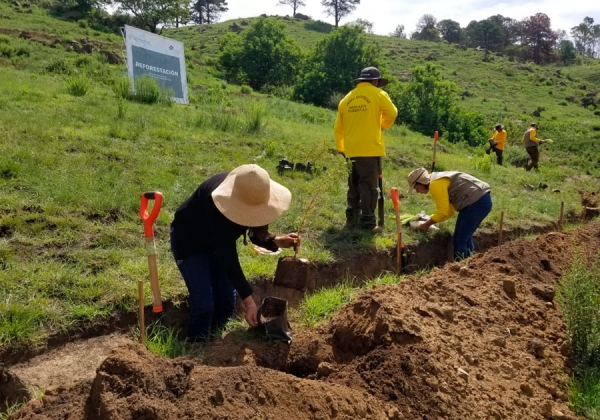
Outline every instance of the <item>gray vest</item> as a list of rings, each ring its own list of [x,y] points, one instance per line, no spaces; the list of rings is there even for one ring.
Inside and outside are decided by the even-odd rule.
[[[460,211],[469,205],[474,203],[491,191],[490,185],[468,174],[455,171],[448,171],[444,172],[436,172],[431,174],[430,181],[433,181],[442,178],[450,178],[450,184],[448,189],[449,197],[449,201],[455,209],[456,211]]]
[[[526,148],[531,146],[535,146],[538,147],[539,145],[538,143],[531,141],[531,134],[532,128],[529,128],[524,134],[525,146]]]

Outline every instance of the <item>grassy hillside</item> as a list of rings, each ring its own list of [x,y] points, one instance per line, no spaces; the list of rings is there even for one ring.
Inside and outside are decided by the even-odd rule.
[[[580,169],[582,173],[600,175],[600,149],[596,144],[600,138],[600,105],[585,107],[580,103],[584,97],[593,98],[596,103],[600,103],[600,60],[578,58],[578,65],[567,66],[559,65],[538,66],[532,63],[518,63],[500,55],[472,49],[465,49],[457,45],[408,40],[369,34],[369,39],[381,48],[392,74],[400,80],[408,80],[411,67],[429,62],[435,63],[445,78],[454,81],[461,90],[461,104],[468,110],[481,112],[488,120],[491,128],[498,121],[507,127],[510,143],[518,146],[523,133],[531,121],[539,122],[541,137],[556,140],[548,154],[557,162],[565,162]],[[253,19],[239,19],[210,25],[205,25],[167,30],[166,34],[186,43],[204,63],[213,63],[218,53],[219,39],[235,25],[244,29]],[[307,51],[320,39],[326,36],[330,26],[322,22],[306,21],[284,17],[277,18],[286,25],[287,33]],[[537,111],[541,116],[533,115]]]
[[[387,231],[377,236],[343,230],[345,202],[345,162],[335,151],[332,129],[335,112],[254,93],[242,94],[239,87],[220,81],[206,64],[214,60],[211,31],[221,31],[228,22],[200,33],[196,27],[173,30],[168,34],[186,41],[191,105],[181,106],[162,103],[147,105],[118,99],[113,88],[125,75],[125,65],[109,65],[101,50],[119,52],[123,47],[121,37],[91,30],[84,25],[54,19],[40,8],[0,2],[0,134],[0,290],[4,290],[0,314],[0,346],[39,342],[51,331],[71,329],[83,321],[95,320],[118,309],[131,310],[135,304],[137,279],[148,277],[141,223],[138,218],[140,194],[149,190],[161,190],[166,198],[156,226],[160,279],[165,299],[179,299],[186,291],[168,249],[168,225],[176,208],[205,177],[252,161],[268,169],[274,178],[290,188],[294,198],[290,211],[271,228],[277,233],[301,229],[305,241],[299,255],[315,261],[327,261],[349,252],[394,246],[396,237],[392,207],[387,205]],[[437,161],[438,170],[462,169],[491,183],[496,207],[485,224],[495,230],[502,210],[506,226],[544,225],[557,220],[561,201],[566,202],[566,213],[579,214],[579,190],[596,188],[596,181],[554,153],[544,153],[541,173],[525,173],[522,168],[496,166],[482,151],[442,142]],[[387,132],[388,156],[384,163],[384,190],[396,185],[404,191],[409,170],[431,162],[431,139],[397,125]],[[523,114],[511,114],[517,94],[497,97],[494,75],[503,58],[491,63],[482,63],[476,68],[489,79],[463,87],[476,93],[464,105],[481,106],[483,99],[493,102],[507,99],[500,110],[491,110],[490,124],[500,111],[508,124],[522,123]],[[445,45],[414,44],[374,37],[379,42],[398,42],[396,46],[424,58],[435,51],[445,74],[468,78],[455,60],[476,60],[478,52],[457,50]],[[570,127],[588,127],[594,113],[569,103],[565,108],[548,101],[543,115],[557,115]],[[248,277],[272,277],[277,259],[258,256],[240,243],[241,260]],[[295,173],[278,174],[275,168],[282,157],[300,163],[313,162],[319,170],[315,174]],[[402,214],[434,209],[428,197],[414,195],[402,202]],[[325,34],[307,30],[300,21],[289,24],[307,47]],[[529,71],[515,72],[514,89],[528,92]],[[583,69],[572,68],[574,81],[590,76]],[[405,241],[425,238],[425,233],[405,232]],[[399,76],[409,67],[390,62],[395,74]],[[85,45],[91,45],[92,54],[77,53]],[[549,184],[549,189],[526,189],[541,183]],[[556,70],[534,68],[533,74]],[[446,223],[441,230],[452,229],[452,223]],[[510,153],[524,153],[518,147]],[[442,60],[445,50],[450,58]]]

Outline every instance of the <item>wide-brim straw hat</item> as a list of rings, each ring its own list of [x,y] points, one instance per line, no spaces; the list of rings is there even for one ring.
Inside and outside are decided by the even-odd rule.
[[[408,176],[409,191],[408,189],[409,195],[414,189],[416,183],[420,183],[426,185],[430,183],[430,176],[428,172],[425,168],[421,167],[412,171]]]
[[[247,164],[238,167],[231,171],[224,180],[211,194],[213,201],[220,212],[228,219],[241,226],[254,227],[267,225],[275,221],[287,211],[291,202],[291,193],[287,188],[272,180],[266,170],[255,164]]]

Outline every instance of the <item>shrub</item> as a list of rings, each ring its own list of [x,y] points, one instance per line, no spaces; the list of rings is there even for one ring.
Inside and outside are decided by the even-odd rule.
[[[273,18],[260,18],[241,34],[227,33],[222,39],[220,46],[219,62],[224,73],[225,79],[234,80],[239,83],[246,83],[256,90],[260,90],[267,83],[277,86],[284,85],[291,85],[294,81],[297,73],[297,69],[302,56],[302,52],[296,41],[285,34],[285,25]]]
[[[70,94],[74,96],[83,96],[87,94],[91,87],[91,82],[89,78],[84,75],[81,74],[74,76],[67,79],[67,89]]]
[[[46,71],[51,73],[67,75],[71,74],[73,70],[73,64],[68,60],[64,58],[57,58],[46,65],[45,68]]]
[[[87,28],[88,26],[88,22],[84,19],[80,19],[77,23],[80,28]]]
[[[570,351],[578,374],[583,374],[589,367],[596,366],[600,356],[600,267],[597,259],[592,270],[588,270],[580,254],[576,253],[570,268],[561,278],[557,288],[557,301],[561,308],[567,329]]]
[[[243,94],[252,94],[253,92],[252,88],[251,87],[246,85],[242,85],[240,88],[240,92]]]

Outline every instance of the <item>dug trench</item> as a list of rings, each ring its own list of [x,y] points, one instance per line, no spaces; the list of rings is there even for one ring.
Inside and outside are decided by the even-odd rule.
[[[204,359],[184,358],[169,360],[155,356],[126,336],[116,334],[70,343],[49,353],[10,366],[2,372],[2,398],[28,397],[27,372],[35,372],[45,392],[43,397],[33,398],[10,419],[151,419],[200,418],[229,419],[325,419],[329,418],[414,419],[575,419],[569,408],[566,387],[571,371],[564,322],[555,301],[555,283],[569,267],[577,251],[591,264],[600,249],[600,222],[594,221],[569,232],[549,232],[530,240],[518,239],[493,247],[462,262],[435,267],[427,275],[408,275],[399,285],[380,285],[363,291],[331,319],[312,329],[296,328],[291,345],[271,342],[242,332],[233,332],[205,347]],[[74,369],[89,361],[86,373]],[[101,352],[102,343],[112,343]],[[73,367],[68,371],[61,360]],[[388,254],[388,264],[395,260]]]

